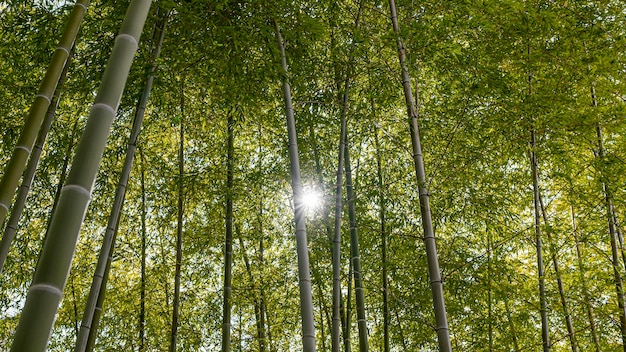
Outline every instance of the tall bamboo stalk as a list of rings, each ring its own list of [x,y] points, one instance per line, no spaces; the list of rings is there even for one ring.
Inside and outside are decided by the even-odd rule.
[[[620,265],[619,260],[619,248],[616,229],[615,227],[614,208],[612,194],[609,188],[602,170],[600,170],[600,181],[604,196],[606,210],[606,214],[610,239],[612,257],[612,264],[618,304],[620,324],[620,331],[622,338],[622,343],[624,351],[626,352],[626,310],[622,275],[619,270]],[[597,157],[603,162],[605,155],[603,140],[602,129],[598,123],[596,126],[596,132],[598,147]]]
[[[139,320],[139,352],[143,352],[145,349],[145,345],[146,341],[145,334],[146,320],[145,315],[146,293],[146,239],[147,235],[146,220],[146,199],[145,176],[145,172],[143,152],[139,148],[140,164],[141,200],[141,265],[140,303]]]
[[[257,330],[257,335],[256,337],[259,343],[259,352],[265,352],[265,341],[264,322],[261,313],[260,300],[257,294],[257,285],[255,281],[251,266],[250,261],[241,232],[240,226],[237,226],[235,232],[237,236],[243,257],[246,270],[250,283],[252,295],[252,299],[254,304],[255,323]]]
[[[623,285],[623,278],[619,271],[619,257],[618,253],[619,249],[615,219],[615,214],[612,195],[604,174],[604,170],[600,168],[600,181],[604,196],[611,247],[612,257],[612,263],[616,288],[616,292],[618,304],[620,324],[620,332],[622,336],[622,345],[625,352],[626,352],[626,309]],[[604,162],[605,154],[601,124],[596,123],[596,135],[598,147],[596,155],[600,162]],[[591,104],[594,109],[598,107],[595,86],[593,83],[590,88],[591,98]],[[622,251],[622,256],[625,254]],[[626,267],[626,260],[624,264]]]
[[[233,113],[229,112],[227,118],[227,168],[225,218],[224,266],[223,306],[222,335],[222,352],[230,352],[230,342],[231,326],[230,322],[231,316],[232,276],[232,250],[233,228],[233,191],[234,147],[234,130]]]
[[[155,29],[152,54],[152,62],[143,92],[138,102],[130,135],[123,167],[117,187],[114,201],[103,240],[87,302],[80,330],[75,347],[75,352],[82,352],[87,350],[89,336],[93,334],[94,343],[97,330],[92,332],[95,311],[97,307],[102,311],[102,305],[98,305],[99,297],[106,289],[107,277],[110,270],[110,262],[115,244],[115,239],[124,202],[128,182],[134,161],[138,138],[140,133],[144,116],[156,71],[156,59],[160,52],[164,34],[165,18],[161,18],[161,24]]]
[[[300,178],[300,169],[294,113],[292,105],[291,90],[289,80],[289,74],[285,52],[284,45],[278,24],[274,21],[274,26],[275,34],[281,58],[282,87],[284,99],[286,116],[288,131],[290,166],[293,192],[293,198],[296,232],[296,240],[298,263],[298,268],[300,295],[300,306],[302,322],[302,332],[303,352],[312,352],[316,350],[315,341],[315,333],[311,286],[308,250],[306,231],[306,217],[304,209],[302,184]]]
[[[185,118],[184,81],[184,77],[181,81],[181,95],[180,108],[181,114],[180,119],[178,164],[179,168],[178,187],[178,204],[177,227],[176,252],[175,277],[172,318],[171,329],[171,334],[169,352],[175,352],[177,344],[180,297],[180,292],[182,257],[183,224],[184,208],[184,134],[185,126],[184,122]]]
[[[350,243],[351,261],[353,269],[357,315],[357,323],[359,334],[359,351],[366,352],[369,350],[368,341],[368,332],[365,311],[365,306],[364,291],[362,281],[362,274],[358,235],[356,221],[355,198],[353,187],[349,147],[344,148],[344,164],[346,176],[346,185],[348,209],[350,228]]]
[[[91,321],[86,344],[83,351],[90,352],[94,350],[97,338],[97,334],[101,317],[103,312],[103,307],[106,296],[106,284],[108,281],[110,274],[111,263],[113,262],[114,244],[115,245],[118,233],[119,223],[121,217],[118,217],[111,243],[111,248],[106,257],[106,265],[105,270],[102,276],[102,283],[100,286]],[[77,337],[80,337],[80,330],[79,333]],[[83,329],[82,324],[81,325],[81,329]]]
[[[89,5],[90,0],[79,0],[75,4],[66,24],[60,41],[52,56],[50,63],[29,111],[25,124],[9,161],[5,168],[0,184],[0,225],[3,224],[9,209],[10,203],[15,193],[18,183],[28,159],[49,106],[63,70],[69,57],[83,18]]]
[[[344,83],[341,99],[342,103],[340,123],[340,136],[337,171],[336,176],[335,205],[335,214],[333,244],[333,304],[332,341],[332,352],[339,352],[341,344],[341,317],[340,313],[341,299],[341,225],[342,203],[342,187],[343,181],[342,172],[342,168],[345,162],[347,127],[347,113],[349,105],[350,79],[351,81],[354,62],[354,48],[356,41],[355,39],[351,45]],[[359,7],[355,21],[353,37],[354,37],[358,28],[362,12],[363,1],[359,1]]]
[[[333,304],[332,341],[332,352],[339,352],[341,344],[340,320],[341,282],[341,225],[342,203],[343,168],[345,151],[346,123],[345,109],[342,109],[340,137],[338,163],[336,175],[335,208],[334,229],[332,254],[333,280]],[[347,95],[344,95],[344,99],[347,99]]]
[[[399,338],[400,338],[403,349],[403,351],[408,351],[408,347],[407,346],[403,327],[402,326],[402,322],[399,316],[397,306],[395,310],[394,308],[394,314],[397,322]]]
[[[316,288],[318,297],[320,317],[320,325],[322,350],[326,351],[326,347],[324,324],[324,316],[326,316],[329,328],[331,328],[331,338],[332,336],[332,324],[325,300],[324,292],[327,292],[326,281],[321,278],[320,271],[316,264],[316,261],[312,260],[311,263],[311,273],[313,282],[316,283]],[[318,180],[318,184],[320,188],[323,188],[324,183],[323,172],[317,142],[317,138],[315,137],[313,123],[308,128],[309,138],[311,142],[315,165],[315,170]],[[330,223],[330,208],[326,202],[323,202],[322,216],[328,241],[329,248],[332,256],[333,234]]]
[[[386,219],[385,215],[386,211],[386,201],[384,193],[383,172],[382,155],[378,135],[378,129],[374,133],[374,137],[376,152],[377,173],[379,200],[379,213],[381,244],[382,287],[383,303],[383,352],[390,352],[390,339],[389,328],[390,322],[388,282],[388,277],[387,268],[388,264],[387,253],[387,238]]]
[[[544,222],[547,228],[546,235],[550,252],[551,259],[553,263],[554,271],[557,280],[557,284],[561,303],[566,322],[566,326],[572,352],[578,352],[578,345],[571,315],[570,313],[566,295],[559,264],[557,257],[556,246],[552,238],[548,222],[547,212],[544,206],[543,199],[540,192],[539,195],[539,201]]]
[[[427,182],[418,125],[418,116],[417,105],[414,100],[410,84],[411,80],[406,63],[405,47],[400,36],[395,0],[389,0],[393,29],[397,37],[398,55],[402,73],[402,80],[411,134],[413,160],[419,192],[420,209],[424,234],[423,239],[425,244],[434,308],[439,347],[440,352],[447,352],[452,350],[451,345],[443,291],[443,284],[439,267],[439,263],[429,201],[429,192],[427,188]]]
[[[493,324],[493,312],[492,273],[493,275],[492,266],[493,250],[492,239],[490,231],[487,225],[485,231],[486,232],[487,248],[487,279],[488,297],[487,301],[488,309],[488,317],[487,321],[488,327],[488,340],[489,352],[494,352]]]
[[[535,130],[531,129],[531,162],[534,202],[534,226],[537,261],[538,279],[540,299],[540,311],[542,326],[542,344],[544,352],[549,352],[551,347],[550,343],[546,294],[545,287],[545,269],[543,259],[543,248],[541,236],[541,228],[540,221],[541,217],[540,212],[540,203],[538,183],[538,177],[536,153],[536,141]]]
[[[5,227],[0,245],[0,276],[8,256],[9,250],[18,228],[19,221],[23,212],[28,194],[31,188],[47,136],[50,130],[55,117],[60,98],[61,90],[70,64],[73,48],[64,66],[61,74],[51,102],[46,113],[40,129],[32,152],[25,171],[23,175],[21,184],[6,227]]]
[[[343,332],[343,336],[344,352],[351,352],[351,330],[352,324],[351,320],[352,308],[351,300],[352,296],[352,281],[353,275],[352,262],[350,259],[349,264],[347,280],[347,293],[345,313],[345,322]]]
[[[268,338],[270,347],[270,352],[272,351],[272,346],[269,328],[269,320],[267,324],[267,334],[266,331],[266,314],[265,296],[263,275],[262,274],[264,266],[264,231],[263,220],[264,196],[263,185],[259,184],[259,210],[257,215],[259,242],[259,250],[258,252],[260,269],[259,278],[259,328],[258,332],[259,336],[259,352],[265,352],[268,341],[266,341],[266,334]],[[263,163],[263,147],[261,142],[262,130],[261,124],[259,126],[259,151],[258,149],[259,160],[258,167],[260,176],[264,174]]]
[[[572,231],[576,244],[577,262],[579,278],[581,282],[581,287],[588,320],[594,346],[596,352],[600,352],[599,341],[596,327],[594,314],[588,289],[584,275],[586,270],[582,253],[581,244],[578,233],[576,221],[576,216],[573,204],[571,208]]]
[[[45,350],[65,285],[81,227],[91,196],[92,189],[112,123],[118,107],[143,27],[151,4],[151,0],[132,0],[129,6],[119,34],[116,39],[108,65],[104,72],[101,84],[72,164],[72,168],[60,196],[58,206],[51,220],[50,230],[26,300],[14,338],[12,351],[41,351]]]

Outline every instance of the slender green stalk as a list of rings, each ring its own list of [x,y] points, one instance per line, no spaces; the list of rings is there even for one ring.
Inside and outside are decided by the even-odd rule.
[[[180,296],[180,290],[182,258],[183,222],[184,210],[184,135],[185,126],[184,123],[185,118],[184,84],[184,78],[181,82],[181,96],[180,109],[181,113],[180,124],[179,147],[179,158],[178,162],[179,170],[178,210],[177,227],[176,253],[175,276],[175,281],[171,330],[171,336],[169,350],[171,352],[175,352],[177,344],[179,314]]]
[[[602,170],[600,170],[600,180],[605,200],[606,214],[610,239],[612,258],[612,262],[620,320],[620,331],[622,338],[622,343],[624,351],[626,352],[626,308],[624,295],[623,280],[622,276],[619,270],[619,248],[615,223],[613,200],[612,194],[609,188]],[[598,123],[596,126],[596,133],[598,145],[598,150],[597,157],[603,162],[605,155],[603,140],[602,129]]]
[[[385,212],[386,214],[386,201],[384,193],[382,154],[378,136],[378,129],[374,133],[374,137],[376,152],[377,174],[379,201],[379,214],[381,241],[382,290],[383,298],[383,352],[390,352],[390,337],[389,333],[390,319],[389,305],[388,278],[387,268],[388,264],[387,253],[387,234]]]
[[[616,235],[618,240],[618,244],[621,255],[623,265],[625,270],[626,270],[626,252],[624,246],[624,240],[621,229],[615,209],[613,209],[613,221],[615,225]]]
[[[145,335],[146,321],[145,314],[146,292],[146,239],[147,235],[146,220],[146,199],[145,176],[144,159],[142,150],[139,148],[141,183],[141,259],[141,273],[140,296],[139,327],[139,352],[143,352],[145,349],[146,340]]]
[[[341,225],[342,203],[343,165],[344,163],[346,131],[347,127],[345,109],[342,109],[338,164],[336,176],[335,207],[333,246],[332,266],[333,268],[333,308],[332,339],[332,352],[339,352],[341,339],[340,326],[340,312],[341,288]],[[344,101],[347,105],[347,94],[344,94]]]
[[[346,145],[344,152],[344,164],[346,176],[346,185],[348,209],[350,228],[350,243],[351,261],[353,270],[355,291],[357,314],[357,323],[359,334],[359,351],[364,352],[369,351],[368,340],[368,334],[367,323],[365,313],[364,289],[363,288],[358,235],[356,221],[355,198],[353,188],[349,149]]]
[[[266,300],[263,278],[262,276],[259,277],[260,283],[260,308],[261,324],[264,328],[262,337],[260,339],[262,343],[261,346],[265,347],[265,331],[267,331],[267,343],[269,347],[269,351],[272,352],[276,349],[273,344],[271,324],[270,318],[267,313]],[[259,255],[260,267],[264,269],[264,248],[262,235],[259,244]],[[264,352],[264,348],[260,348],[260,352]]]
[[[350,259],[349,264],[347,281],[347,295],[345,313],[345,326],[343,332],[344,352],[351,352],[351,329],[352,325],[351,321],[352,307],[351,301],[352,295],[352,281],[353,275],[352,262]]]
[[[227,169],[226,192],[226,205],[224,254],[224,276],[223,299],[222,343],[222,352],[230,352],[231,319],[232,273],[232,252],[233,230],[233,183],[234,161],[234,130],[233,113],[229,112],[227,119]]]
[[[106,296],[106,284],[108,281],[110,274],[111,264],[113,260],[114,246],[116,242],[118,231],[120,218],[119,216],[115,225],[116,230],[113,234],[111,242],[111,248],[106,257],[106,267],[101,279],[102,283],[100,286],[92,318],[90,324],[90,328],[88,332],[88,336],[84,350],[88,352],[92,352],[94,350],[96,342],[100,319],[103,312],[103,306]],[[80,336],[80,330],[76,341]],[[84,329],[81,323],[81,330]],[[84,320],[84,313],[83,318]]]
[[[531,136],[530,147],[530,152],[531,174],[533,186],[534,222],[535,241],[537,257],[538,284],[539,292],[542,339],[543,352],[549,352],[551,347],[549,336],[549,328],[547,302],[545,287],[545,270],[543,258],[543,248],[541,230],[540,199],[538,173],[538,168],[536,152],[537,148],[536,143],[536,133],[534,125],[530,131]],[[533,94],[533,74],[530,67],[531,55],[531,49],[530,40],[527,41],[527,63],[528,67],[527,80],[527,97],[529,101]],[[535,118],[533,117],[532,123],[535,124]]]
[[[586,270],[582,253],[580,239],[579,239],[576,221],[576,215],[573,204],[571,208],[572,231],[576,245],[577,260],[578,272],[581,283],[581,287],[588,320],[594,346],[596,352],[600,352],[599,340],[596,327],[594,314],[588,289],[584,275]]]
[[[87,302],[80,330],[75,347],[75,352],[82,352],[86,350],[90,334],[95,336],[97,331],[92,331],[95,311],[97,306],[102,311],[102,306],[97,304],[99,297],[106,289],[106,282],[105,278],[110,270],[110,259],[113,254],[113,250],[120,217],[124,202],[128,182],[134,161],[138,138],[140,133],[147,104],[154,79],[156,68],[154,62],[159,54],[164,34],[163,27],[166,22],[163,18],[163,23],[155,32],[155,38],[159,39],[153,51],[153,64],[150,68],[143,92],[138,102],[129,139],[123,169],[117,187],[114,201],[103,240]]]
[[[536,141],[535,130],[531,129],[531,162],[534,202],[534,226],[537,261],[538,278],[540,299],[540,311],[542,327],[542,344],[544,352],[549,352],[551,347],[549,336],[549,331],[547,305],[547,301],[545,287],[545,270],[543,258],[543,248],[541,236],[541,230],[540,221],[541,217],[540,212],[540,201],[538,183],[538,177],[536,153]]]
[[[67,181],[60,195],[58,206],[51,219],[50,230],[26,300],[14,338],[12,351],[44,351],[46,347],[65,285],[81,227],[91,196],[92,189],[113,120],[119,104],[143,27],[151,4],[151,0],[133,0],[130,4],[119,34],[117,37],[97,95],[80,142],[77,149]]]
[[[622,345],[625,352],[626,352],[626,309],[622,277],[619,271],[618,244],[615,217],[615,212],[613,204],[613,198],[605,176],[603,168],[600,168],[600,180],[605,200],[612,255],[612,263],[619,311],[620,323],[620,330],[622,337]],[[596,135],[598,146],[597,154],[596,155],[600,162],[604,162],[605,154],[601,124],[596,123]],[[592,84],[590,90],[593,109],[598,107],[596,96],[595,85]],[[625,254],[622,251],[622,256]],[[626,260],[624,264],[626,267]]]
[[[541,213],[545,224],[547,228],[546,235],[547,240],[552,262],[553,262],[554,272],[557,280],[557,284],[561,303],[566,322],[566,326],[572,352],[578,352],[578,345],[571,315],[569,309],[569,307],[565,293],[565,290],[561,274],[560,266],[557,257],[556,246],[552,238],[551,231],[548,222],[547,212],[544,206],[543,199],[540,192],[539,195],[539,201],[541,209]]]
[[[435,316],[439,347],[440,352],[451,352],[451,345],[443,291],[443,284],[440,271],[434,231],[429,203],[429,192],[427,188],[427,183],[418,125],[418,119],[417,104],[414,102],[410,84],[411,80],[406,63],[405,47],[400,36],[395,0],[389,0],[393,28],[397,38],[398,53],[400,65],[402,70],[402,80],[411,134],[413,160],[419,192],[420,209],[424,234],[423,239],[425,244]]]
[[[245,243],[242,236],[240,226],[236,226],[236,233],[243,256],[245,268],[248,275],[248,279],[250,280],[251,291],[253,296],[252,298],[254,305],[255,323],[257,330],[257,339],[259,343],[259,352],[265,352],[265,341],[264,322],[261,313],[261,309],[260,300],[257,294],[257,285],[254,278],[252,271],[249,257],[246,250]]]
[[[89,0],[79,0],[75,4],[66,24],[59,44],[52,56],[49,66],[29,111],[28,116],[17,143],[0,182],[0,225],[3,224],[9,209],[10,203],[15,193],[18,183],[30,154],[47,111],[49,107],[61,75],[68,59],[82,21],[89,5]]]
[[[70,288],[72,297],[73,307],[73,320],[74,324],[73,325],[75,336],[77,336],[79,331],[78,310],[76,296],[76,292],[74,283],[74,279],[72,274],[71,271],[69,276],[70,284]]]
[[[269,329],[269,320],[267,324],[267,335],[269,341],[266,340],[266,313],[265,296],[263,275],[262,275],[264,267],[264,231],[263,220],[264,196],[263,185],[259,184],[259,210],[257,214],[259,242],[259,250],[258,252],[260,269],[259,276],[259,289],[260,293],[259,302],[259,352],[265,352],[267,343],[269,342],[270,346],[270,351],[272,350],[271,337]],[[261,142],[262,128],[259,124],[259,151],[258,149],[259,160],[258,167],[259,171],[259,175],[263,175],[263,147]]]
[[[290,83],[288,78],[289,74],[283,42],[279,27],[276,21],[274,21],[274,29],[277,42],[281,57],[282,79],[282,86],[285,105],[285,111],[288,131],[290,166],[293,194],[294,210],[296,230],[296,241],[298,264],[298,268],[300,295],[300,306],[302,322],[302,332],[303,352],[312,352],[316,350],[314,321],[308,249],[306,230],[306,218],[303,200],[303,192],[300,173],[300,168],[295,121],[292,103]]]
[[[65,64],[51,102],[46,113],[25,171],[22,180],[16,200],[11,210],[11,214],[1,240],[0,245],[0,276],[9,253],[10,247],[17,231],[19,221],[23,212],[29,192],[31,188],[47,136],[50,130],[55,117],[60,97],[61,90],[69,67],[70,61],[73,52],[73,48],[68,59]]]
[[[327,292],[326,281],[321,278],[320,271],[316,264],[316,261],[312,260],[311,263],[311,273],[313,282],[316,286],[318,297],[320,317],[321,347],[323,351],[326,351],[326,347],[324,323],[324,315],[327,319],[327,324],[330,328],[332,324],[326,305],[324,292]],[[323,189],[324,181],[323,174],[317,141],[314,131],[314,127],[311,123],[308,130],[309,134],[309,140],[311,141],[315,164],[315,170],[318,180],[318,185]],[[329,202],[323,202],[322,215],[328,241],[327,243],[332,255],[332,249],[333,231],[330,224],[330,207],[326,204]],[[332,329],[331,331],[331,338],[332,336]]]
[[[356,40],[354,40],[351,45],[349,58],[343,87],[340,129],[340,137],[338,159],[338,163],[336,175],[335,208],[335,214],[333,244],[333,314],[332,331],[331,335],[332,339],[332,352],[339,352],[341,344],[341,316],[340,312],[341,298],[341,225],[342,203],[342,192],[343,176],[342,167],[344,164],[344,160],[346,148],[347,122],[347,113],[349,105],[349,98],[350,82],[352,74],[354,62],[354,57],[353,53]],[[357,16],[355,20],[355,33],[358,29],[363,5],[363,1],[360,1]]]
[[[488,341],[489,351],[492,352],[494,351],[493,326],[493,311],[492,276],[493,272],[492,268],[493,248],[491,234],[489,230],[488,226],[486,226],[487,250],[487,278],[488,298],[487,302],[488,308],[488,317],[487,321],[488,325]]]

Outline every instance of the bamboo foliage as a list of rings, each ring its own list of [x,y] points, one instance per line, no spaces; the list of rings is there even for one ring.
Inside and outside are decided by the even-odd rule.
[[[62,190],[57,208],[51,219],[50,230],[39,261],[14,338],[12,351],[41,351],[45,350],[67,278],[81,226],[91,197],[92,189],[112,123],[119,104],[138,43],[151,4],[150,0],[133,0],[129,6],[119,34],[116,39],[107,67],[104,72],[101,85],[93,105],[84,131],[78,146],[67,181]]]
[[[52,102],[53,96],[75,41],[80,25],[89,5],[89,0],[79,0],[75,4],[66,24],[62,37],[51,59],[50,64],[29,111],[29,113],[18,141],[0,182],[0,225],[4,223],[10,204],[27,161],[30,154],[47,111]]]

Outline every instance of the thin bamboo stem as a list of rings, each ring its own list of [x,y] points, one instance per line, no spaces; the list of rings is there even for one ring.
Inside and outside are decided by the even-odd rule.
[[[281,57],[282,79],[283,83],[282,86],[285,105],[285,109],[288,131],[290,165],[293,193],[293,197],[296,232],[296,241],[298,264],[299,285],[300,291],[300,306],[302,322],[302,332],[303,352],[313,352],[316,350],[315,341],[315,333],[311,286],[309,259],[306,231],[306,217],[304,209],[302,184],[300,178],[300,167],[297,142],[297,137],[294,114],[292,103],[290,83],[288,78],[289,74],[283,42],[279,27],[276,21],[274,21],[274,29],[277,42]]]
[[[56,111],[58,107],[61,92],[69,66],[73,52],[73,46],[72,49],[61,74],[51,102],[46,113],[40,129],[32,152],[24,173],[17,197],[12,209],[7,225],[4,230],[2,238],[0,242],[0,276],[8,256],[9,250],[18,228],[19,221],[24,210],[27,198],[31,188],[40,159],[48,134],[55,119]]]
[[[424,234],[423,239],[425,244],[435,316],[439,348],[440,352],[448,352],[452,350],[448,325],[445,302],[443,294],[443,283],[440,271],[435,237],[429,203],[429,196],[419,131],[417,105],[414,100],[410,84],[411,80],[406,63],[405,47],[400,36],[395,0],[389,0],[393,30],[397,37],[397,42],[399,62],[402,70],[402,80],[411,136],[413,161],[419,193],[420,209]]]
[[[18,183],[28,159],[49,106],[69,56],[90,1],[86,0],[79,0],[75,4],[66,24],[58,46],[53,53],[49,66],[31,106],[24,126],[0,182],[0,225],[3,224],[9,209],[10,203],[15,193]]]

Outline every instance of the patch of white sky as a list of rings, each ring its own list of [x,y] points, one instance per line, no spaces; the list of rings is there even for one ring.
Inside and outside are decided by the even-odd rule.
[[[52,8],[54,10],[64,7],[68,5],[71,5],[75,3],[74,1],[66,0],[39,0],[35,1],[35,4],[44,6]]]

